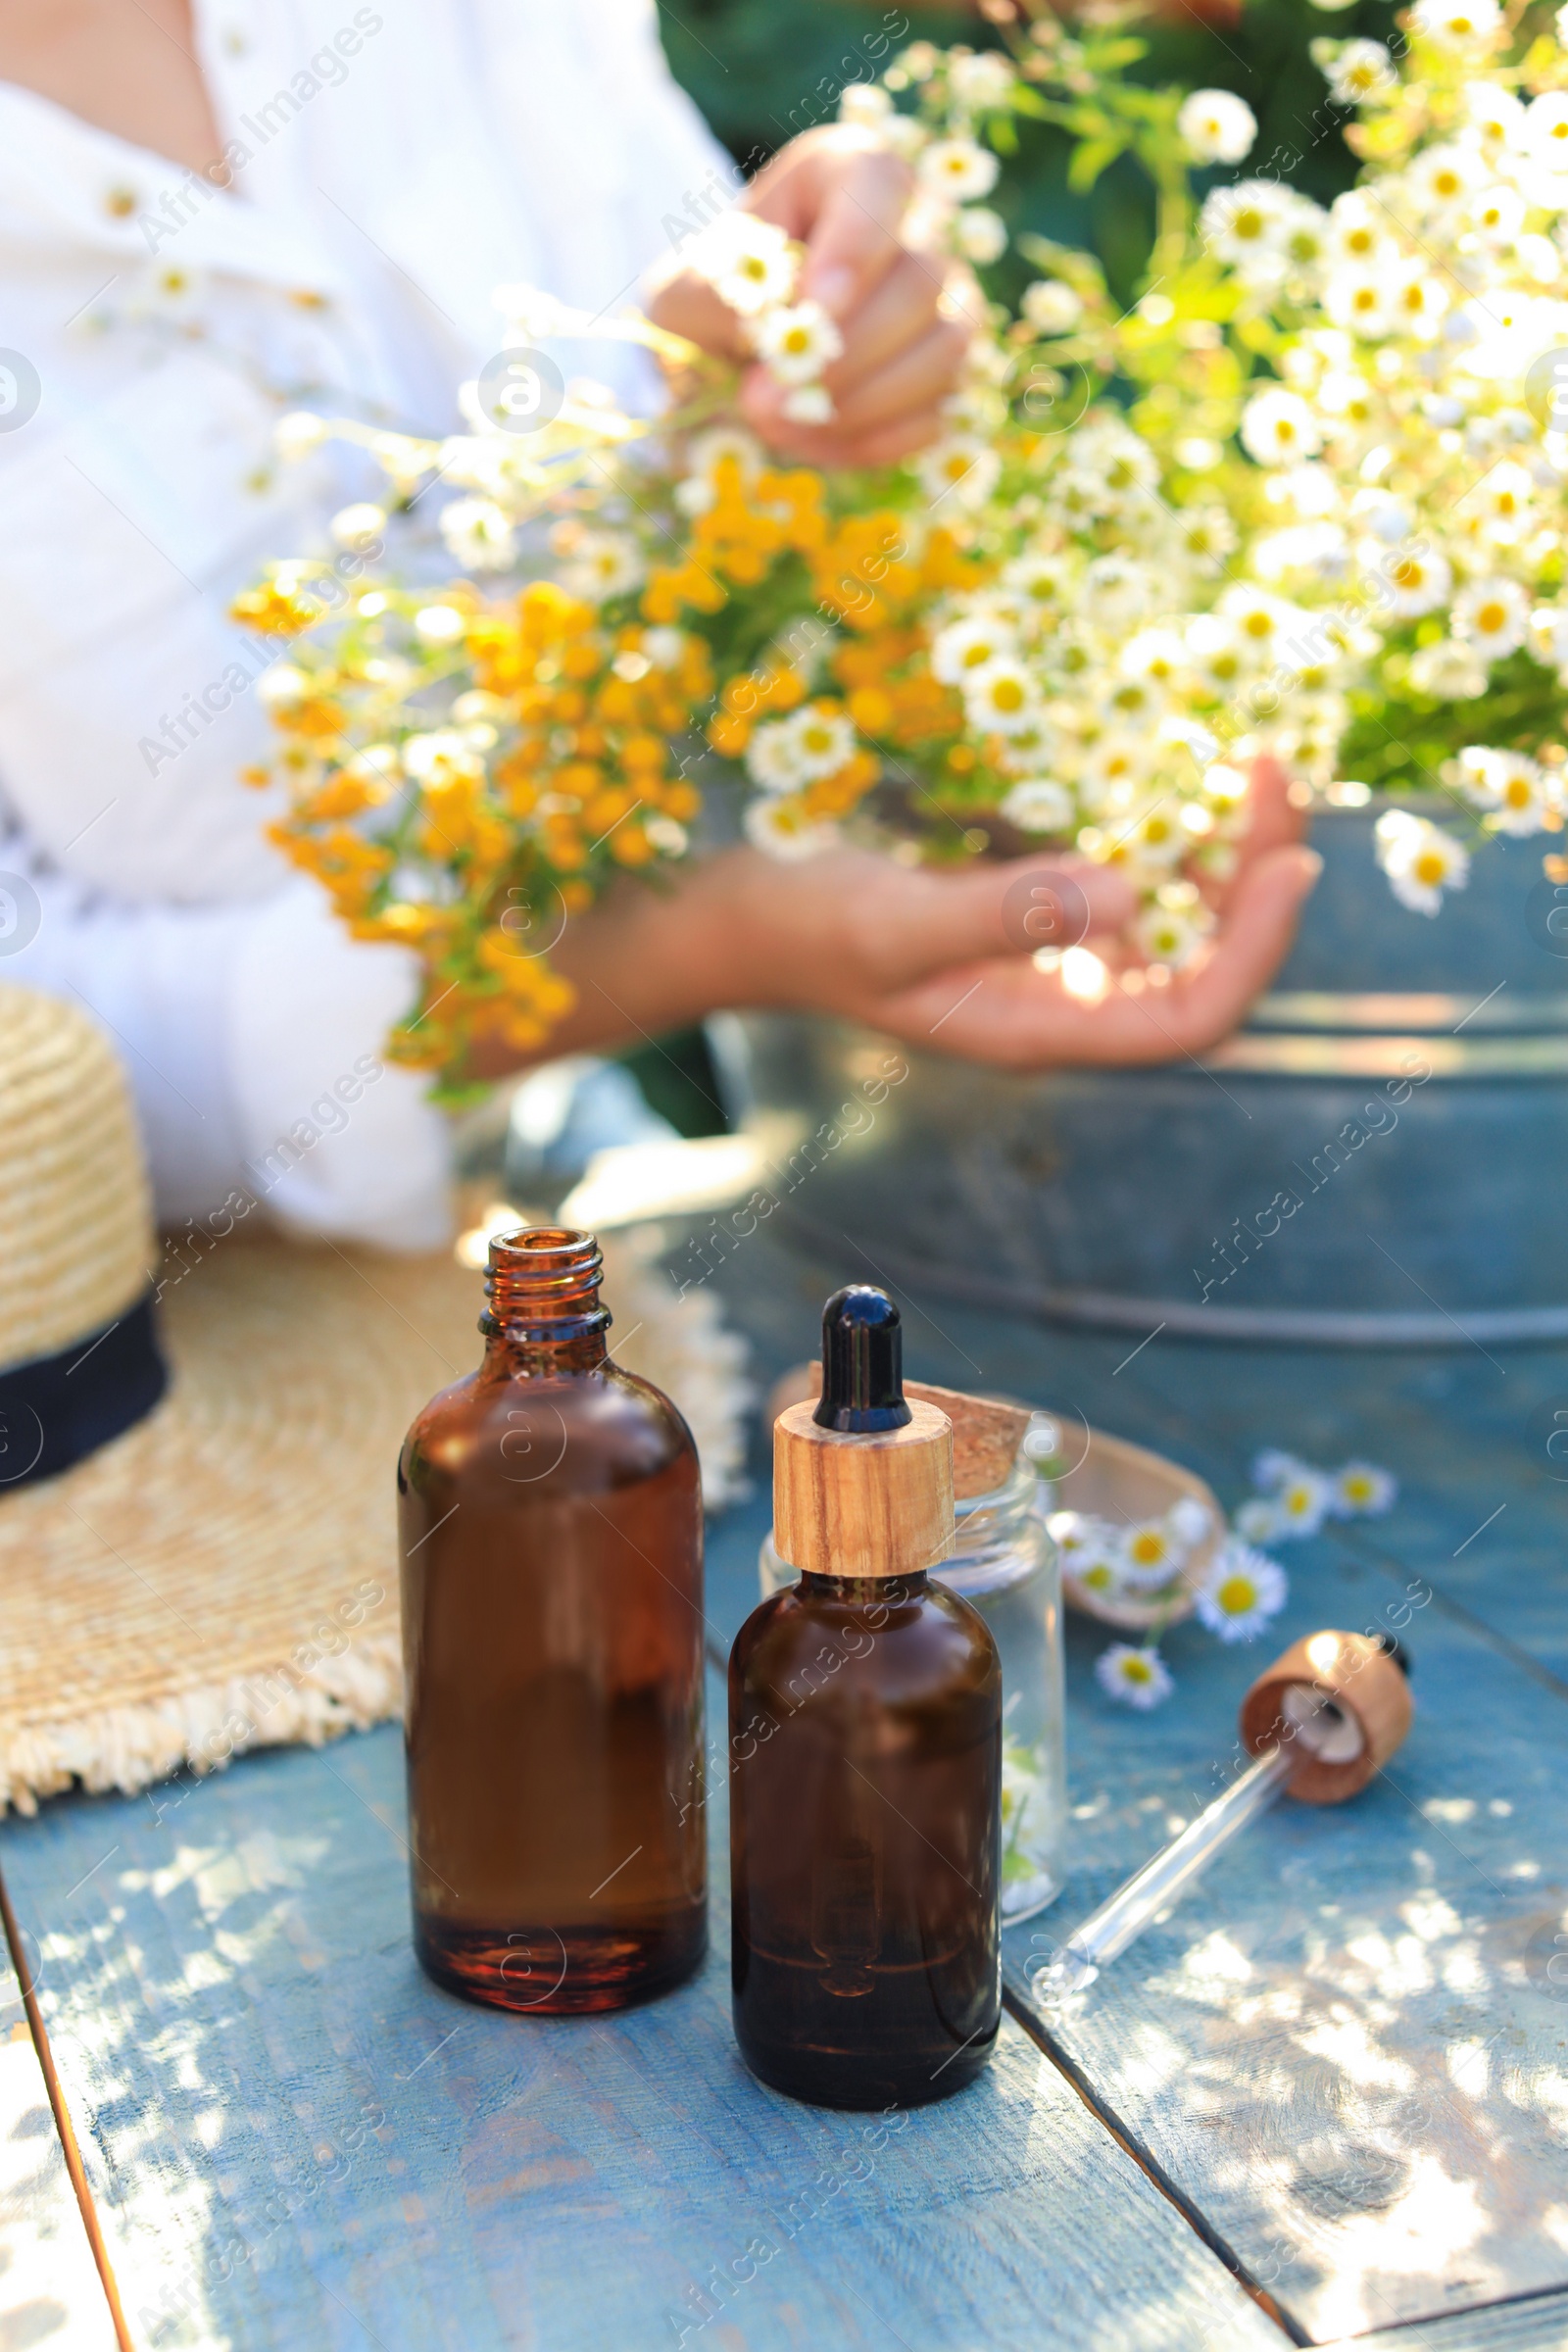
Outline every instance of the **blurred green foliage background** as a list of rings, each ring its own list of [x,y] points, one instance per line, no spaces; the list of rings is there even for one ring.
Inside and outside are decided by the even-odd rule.
[[[920,6],[886,8],[846,0],[661,0],[662,34],[672,69],[732,153],[751,171],[800,130],[834,118],[838,92],[851,78],[873,79],[896,50],[914,38],[997,46],[998,31],[970,10]],[[1243,171],[1280,177],[1324,203],[1352,181],[1357,167],[1339,133],[1345,115],[1328,104],[1325,81],[1308,54],[1314,36],[1388,38],[1396,14],[1389,0],[1364,0],[1328,12],[1301,0],[1249,0],[1234,22],[1206,23],[1182,0],[1147,27],[1151,54],[1134,72],[1140,81],[1231,89],[1246,99],[1259,122],[1258,140]],[[1152,222],[1151,191],[1136,165],[1124,158],[1084,197],[1066,188],[1067,144],[1054,127],[1020,122],[1020,151],[994,201],[1014,229],[1026,228],[1096,252],[1122,300],[1134,299],[1150,246]]]

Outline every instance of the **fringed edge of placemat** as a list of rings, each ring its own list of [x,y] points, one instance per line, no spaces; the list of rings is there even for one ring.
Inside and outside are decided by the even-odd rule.
[[[257,1747],[289,1744],[319,1745],[349,1730],[363,1731],[402,1713],[403,1678],[400,1637],[395,1629],[369,1636],[305,1669],[288,1661],[74,1719],[0,1729],[0,1812],[33,1815],[39,1799],[62,1793],[76,1784],[89,1792],[137,1793],[186,1768],[201,1776],[221,1768],[234,1756]]]

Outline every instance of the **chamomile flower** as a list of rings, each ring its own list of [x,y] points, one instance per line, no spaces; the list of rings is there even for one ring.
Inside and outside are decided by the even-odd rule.
[[[1200,166],[1238,163],[1249,153],[1256,137],[1257,121],[1245,101],[1230,91],[1205,88],[1192,93],[1183,103],[1177,115],[1177,129],[1193,162]]]
[[[1492,663],[1507,656],[1523,644],[1530,625],[1531,607],[1527,594],[1517,581],[1501,576],[1469,583],[1453,600],[1451,623],[1455,636],[1471,645],[1479,657]]]
[[[1382,1515],[1391,1508],[1397,1495],[1397,1482],[1389,1471],[1359,1459],[1348,1461],[1331,1475],[1332,1492],[1329,1505],[1330,1515],[1345,1518],[1366,1515]]]
[[[1444,701],[1475,700],[1487,691],[1488,671],[1470,648],[1451,638],[1445,638],[1417,650],[1410,658],[1409,678],[1414,692]]]
[[[1201,1623],[1226,1642],[1250,1641],[1281,1611],[1288,1597],[1288,1579],[1279,1564],[1244,1541],[1232,1539],[1220,1546],[1196,1591],[1196,1608]]]
[[[1549,90],[1534,99],[1526,110],[1523,134],[1526,151],[1536,163],[1553,174],[1568,172],[1568,94]]]
[[[1150,960],[1172,969],[1181,969],[1195,955],[1212,924],[1204,919],[1206,911],[1200,903],[1188,905],[1162,904],[1163,893],[1139,916],[1135,927],[1138,944]]]
[[[1390,546],[1381,535],[1372,532],[1359,542],[1356,552],[1359,569],[1383,612],[1396,620],[1412,619],[1439,609],[1447,602],[1452,586],[1452,571],[1445,556],[1414,539],[1400,546]]]
[[[1046,834],[1065,834],[1074,820],[1074,806],[1071,794],[1060,782],[1047,778],[1030,778],[1015,784],[1002,801],[999,813],[1021,831]]]
[[[1262,1544],[1274,1541],[1280,1532],[1279,1518],[1272,1499],[1267,1496],[1253,1496],[1244,1502],[1235,1514],[1234,1524],[1237,1534],[1250,1543]]]
[[[852,81],[841,91],[838,110],[839,120],[862,128],[881,128],[892,112],[892,100],[888,92],[876,83]]]
[[[1150,1710],[1167,1698],[1174,1688],[1173,1680],[1155,1649],[1117,1642],[1109,1646],[1097,1661],[1095,1671],[1100,1686],[1110,1697],[1141,1711]]]
[[[916,169],[919,178],[928,189],[961,204],[985,197],[996,184],[1000,169],[997,157],[968,138],[953,137],[932,141],[920,155]]]
[[[784,861],[803,860],[836,847],[841,837],[837,826],[808,816],[796,801],[765,799],[749,803],[743,819],[749,841],[767,855]]]
[[[1002,51],[982,50],[965,55],[953,55],[949,62],[949,84],[959,104],[976,111],[987,111],[1006,106],[1013,94],[1016,77],[1011,62]]]
[[[1262,466],[1273,466],[1292,465],[1314,456],[1322,445],[1318,422],[1306,402],[1282,386],[1255,394],[1242,414],[1241,436],[1245,449]]]
[[[1484,80],[1468,82],[1461,94],[1461,103],[1470,132],[1485,158],[1494,163],[1511,150],[1516,152],[1524,147],[1526,107],[1513,93],[1500,84]]]
[[[955,245],[964,258],[982,267],[998,260],[1006,249],[1007,235],[1005,224],[1000,215],[988,207],[975,205],[961,208],[955,217],[953,232]]]
[[[1324,288],[1324,307],[1330,318],[1337,324],[1368,340],[1379,340],[1391,333],[1395,320],[1396,279],[1388,267],[1363,268],[1349,267],[1334,270]]]
[[[1288,194],[1271,181],[1250,180],[1211,190],[1202,207],[1199,223],[1200,238],[1217,259],[1253,274],[1278,275],[1281,268],[1280,245],[1291,208]]]
[[[995,487],[1001,471],[1001,458],[995,448],[972,436],[951,435],[932,445],[915,460],[919,479],[934,507],[951,498],[957,508],[969,512],[983,505]]]
[[[450,501],[439,516],[442,536],[454,560],[466,569],[477,572],[508,569],[514,557],[515,544],[512,521],[503,509],[493,501],[475,498]]]
[[[1483,51],[1490,45],[1501,22],[1497,0],[1417,0],[1411,12],[1411,26],[1423,37],[1443,47],[1471,54]]]
[[[482,778],[484,761],[464,731],[442,729],[409,735],[401,746],[402,762],[408,774],[427,790]]]
[[[647,564],[640,545],[632,533],[611,529],[586,529],[576,536],[568,560],[562,565],[562,583],[573,594],[597,603],[626,594],[641,586],[647,575]]]
[[[1123,1532],[1120,1550],[1124,1580],[1136,1589],[1154,1590],[1169,1584],[1185,1562],[1191,1547],[1171,1525],[1167,1516],[1133,1524]]]
[[[1003,659],[992,663],[982,674],[967,681],[964,690],[965,710],[975,728],[1010,735],[1035,724],[1041,712],[1035,682],[1024,664],[1013,660]]]
[[[1328,1509],[1330,1494],[1329,1483],[1322,1473],[1303,1463],[1296,1463],[1273,1490],[1269,1498],[1276,1517],[1278,1538],[1312,1536],[1317,1532]]]
[[[1070,333],[1083,318],[1083,299],[1068,285],[1054,280],[1036,280],[1025,289],[1020,305],[1023,318],[1041,336],[1056,336]]]
[[[756,348],[773,375],[787,385],[804,385],[820,375],[824,368],[841,356],[844,346],[840,329],[820,304],[808,300],[764,311],[758,319],[754,331]]]
[[[708,278],[726,305],[744,318],[757,318],[771,306],[786,304],[794,290],[798,271],[796,253],[785,230],[748,212],[732,209],[689,246],[685,257],[689,266]]]
[[[853,719],[845,712],[821,703],[808,705],[781,722],[788,731],[799,777],[808,783],[834,775],[847,764],[857,749],[857,734]]]
[[[1342,106],[1353,107],[1391,91],[1396,82],[1391,53],[1383,43],[1368,39],[1353,38],[1343,42],[1316,41],[1312,45],[1313,59],[1327,78],[1333,99]]]
[[[794,793],[805,781],[796,735],[787,718],[765,720],[753,731],[744,756],[750,779],[767,795]]]
[[[952,622],[937,633],[930,650],[931,673],[944,685],[962,686],[983,675],[996,662],[1012,658],[1016,649],[1015,631],[993,613],[971,613]]]
[[[1460,842],[1429,820],[1401,811],[1391,811],[1379,818],[1375,831],[1376,854],[1397,901],[1412,910],[1434,916],[1441,910],[1444,890],[1464,888],[1468,881],[1469,854]]]
[[[1488,829],[1525,838],[1544,828],[1555,811],[1555,798],[1548,785],[1547,772],[1523,753],[1468,747],[1458,757],[1462,790],[1487,812]]]

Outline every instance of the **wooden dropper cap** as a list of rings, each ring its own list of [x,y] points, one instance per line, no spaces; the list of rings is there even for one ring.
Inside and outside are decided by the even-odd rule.
[[[1288,1785],[1288,1794],[1312,1803],[1338,1802],[1357,1792],[1396,1751],[1409,1731],[1414,1709],[1401,1652],[1377,1636],[1324,1630],[1296,1642],[1250,1688],[1240,1710],[1239,1727],[1244,1745],[1254,1755],[1282,1745],[1294,1746],[1300,1759]]]
[[[947,1416],[933,1405],[905,1399],[902,1382],[902,1334],[897,1306],[879,1289],[857,1284],[832,1295],[823,1312],[823,1382],[820,1401],[796,1403],[781,1414],[774,1428],[774,1543],[780,1558],[798,1570],[854,1578],[892,1578],[922,1571],[950,1555],[954,1543],[953,1431]]]

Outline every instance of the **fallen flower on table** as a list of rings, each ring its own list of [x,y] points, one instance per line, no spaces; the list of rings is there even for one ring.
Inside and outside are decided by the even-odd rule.
[[[1288,1581],[1279,1564],[1237,1536],[1222,1544],[1197,1587],[1196,1609],[1203,1625],[1225,1642],[1251,1641],[1282,1608],[1288,1594]]]
[[[1174,1688],[1173,1680],[1154,1647],[1116,1643],[1107,1648],[1097,1661],[1096,1675],[1102,1689],[1115,1700],[1146,1711],[1164,1701]]]

